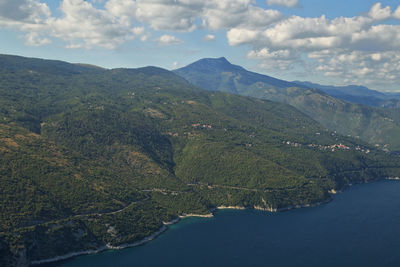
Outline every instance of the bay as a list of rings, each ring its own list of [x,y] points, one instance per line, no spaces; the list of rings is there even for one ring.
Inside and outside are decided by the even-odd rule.
[[[400,266],[400,181],[384,181],[374,183],[354,186],[342,193],[335,196],[332,202],[317,207],[298,209],[285,212],[272,213],[250,210],[218,210],[213,218],[189,218],[169,227],[167,231],[152,241],[142,246],[80,257],[46,266],[78,267],[85,266],[234,266]]]

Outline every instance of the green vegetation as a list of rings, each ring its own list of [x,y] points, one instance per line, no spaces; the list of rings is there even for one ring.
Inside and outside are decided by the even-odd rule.
[[[368,142],[373,145],[379,145],[381,149],[388,151],[400,151],[400,111],[397,100],[385,99],[379,106],[394,107],[390,109],[366,106],[351,103],[353,98],[340,97],[336,98],[317,89],[313,89],[313,84],[292,83],[248,71],[239,66],[230,64],[224,57],[217,59],[202,59],[174,72],[183,77],[195,85],[210,91],[220,91],[270,100],[291,105],[329,129],[344,135],[349,135]],[[361,98],[357,100],[361,103],[366,103]],[[350,101],[339,100],[342,98]],[[346,89],[351,90],[352,87]]]
[[[155,232],[168,222],[185,213],[207,214],[216,206],[243,206],[274,210],[291,206],[307,205],[331,199],[328,190],[339,189],[349,183],[364,182],[391,176],[400,176],[400,159],[353,138],[335,134],[289,105],[224,93],[203,91],[168,71],[152,67],[137,69],[121,69],[107,70],[88,66],[10,56],[0,56],[0,189],[0,265],[5,266],[28,263],[70,253],[136,242]]]

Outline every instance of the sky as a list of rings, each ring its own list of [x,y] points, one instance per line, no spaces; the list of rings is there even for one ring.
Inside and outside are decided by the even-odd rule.
[[[249,70],[291,81],[298,80],[333,85],[357,84],[381,91],[400,91],[400,0],[377,1],[373,0],[85,0],[0,0],[0,53],[60,60],[76,63],[87,63],[109,68],[125,67],[134,68],[152,65],[170,69],[179,68],[205,57],[226,57],[231,63],[243,66]]]

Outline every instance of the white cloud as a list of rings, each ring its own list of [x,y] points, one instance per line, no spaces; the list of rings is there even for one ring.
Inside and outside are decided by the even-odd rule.
[[[149,0],[110,0],[106,3],[106,7],[114,16],[124,16],[132,18],[149,25],[155,30],[192,31],[200,27],[208,27],[212,29],[227,29],[231,27],[243,26],[250,27],[264,27],[282,18],[282,14],[275,10],[264,9],[254,5],[254,1],[250,0]]]
[[[63,14],[62,18],[54,19],[49,23],[49,29],[51,35],[62,39],[69,42],[71,47],[82,47],[91,48],[95,46],[98,46],[112,49],[128,40],[134,39],[136,35],[143,33],[143,29],[132,27],[131,23],[123,18],[116,17],[110,14],[109,12],[95,8],[91,3],[81,0],[63,0],[60,7]]]
[[[157,42],[161,45],[175,45],[183,43],[183,41],[174,36],[169,35],[165,34],[166,35],[162,35],[159,39],[158,37]]]
[[[375,53],[371,54],[371,59],[375,61],[380,61],[382,58],[382,54],[378,53]]]
[[[214,35],[208,34],[204,36],[203,39],[205,41],[209,42],[210,41],[214,41],[216,38]]]
[[[259,7],[253,6],[251,1],[243,0],[230,1],[224,0],[216,1],[216,0],[209,3],[204,11],[203,24],[212,29],[229,29],[233,27],[258,28],[266,27],[283,18],[283,16],[280,12],[275,10],[265,9]]]
[[[233,28],[227,32],[227,37],[229,44],[233,46],[238,45],[240,45],[248,43],[254,43],[258,42],[260,36],[260,32],[256,30],[252,30],[243,28]]]
[[[105,7],[112,15],[117,17],[122,16],[133,17],[135,14],[136,6],[136,2],[132,0],[110,0],[106,2]]]
[[[393,16],[393,17],[397,19],[400,19],[400,4],[394,13]]]
[[[0,28],[5,27],[19,30],[25,32],[25,44],[32,46],[40,46],[52,43],[49,39],[41,35],[40,32],[44,30],[51,16],[50,8],[46,4],[38,2],[34,0],[13,0],[15,1],[0,0]]]
[[[106,7],[114,16],[123,16],[135,19],[143,23],[150,25],[153,29],[160,30],[188,31],[192,31],[196,28],[195,23],[196,18],[198,18],[201,13],[204,3],[203,1],[195,0],[190,1],[186,0],[177,0],[173,1],[167,0],[135,0],[137,1],[129,0],[110,0],[106,3]]]
[[[144,38],[146,34],[143,27],[137,27],[133,26],[130,20],[123,17],[117,17],[112,15],[109,11],[96,8],[89,2],[82,0],[62,0],[59,8],[63,15],[58,18],[52,17],[50,10],[47,5],[34,0],[22,0],[10,1],[0,0],[0,26],[15,28],[26,33],[26,44],[35,46],[48,44],[52,41],[47,37],[54,37],[59,38],[67,42],[66,48],[91,48],[97,46],[112,49],[123,43],[136,37]]]
[[[393,14],[390,7],[384,7],[379,3],[372,6],[366,14],[348,18],[344,17],[329,19],[324,16],[316,18],[305,18],[297,16],[291,16],[280,21],[271,26],[263,28],[247,28],[239,27],[230,29],[227,33],[227,38],[230,45],[249,45],[253,48],[248,52],[247,57],[259,61],[259,66],[271,71],[278,69],[288,71],[292,69],[305,69],[331,77],[342,77],[349,81],[368,83],[377,83],[377,80],[383,80],[388,83],[400,83],[400,75],[395,72],[399,70],[399,62],[400,46],[400,25],[393,25],[379,24],[379,22],[395,16],[397,9]]]
[[[26,34],[26,39],[25,43],[30,46],[41,46],[46,45],[51,43],[51,41],[50,39],[41,37],[38,33],[34,32],[33,32]]]
[[[387,6],[383,8],[381,3],[377,3],[370,9],[369,14],[369,16],[373,18],[375,20],[383,20],[387,19],[391,17],[391,7],[389,6]]]
[[[45,19],[51,15],[50,10],[46,4],[42,3],[32,0],[11,0],[13,1],[5,0],[0,0],[0,26],[5,25],[17,24],[28,23],[41,23]]]
[[[334,52],[328,51],[315,52],[311,55],[314,59],[318,59],[319,64],[316,68],[317,71],[329,77],[339,77],[347,83],[362,84],[368,85],[369,84],[378,85],[399,84],[399,79],[398,74],[400,70],[400,57],[397,52],[392,51],[377,53],[372,53],[360,51],[354,51],[350,52],[342,49],[338,49]]]
[[[283,18],[282,14],[275,10],[266,9],[256,6],[256,2],[252,0],[110,0],[106,1],[96,0],[87,1],[81,0],[61,0],[59,8],[62,17],[53,17],[47,5],[36,0],[0,0],[0,27],[13,27],[28,33],[26,44],[47,44],[48,37],[55,37],[66,41],[68,48],[90,48],[98,46],[112,49],[136,37],[145,42],[150,36],[148,27],[158,31],[177,31],[188,32],[205,27],[215,30],[228,29],[239,27],[246,29],[258,29],[269,26]],[[104,9],[96,5],[104,2]],[[177,43],[177,40],[171,40],[170,43]],[[39,43],[39,36],[43,37]]]
[[[282,50],[270,52],[268,48],[264,48],[258,51],[251,51],[248,53],[248,57],[253,58],[273,59],[294,59],[293,51],[286,49],[288,50]]]
[[[267,0],[267,4],[270,5],[277,5],[289,7],[293,7],[297,5],[298,4],[298,0]]]
[[[395,50],[399,51],[400,33],[400,26],[396,25],[377,25],[371,27],[367,30],[361,32],[357,32],[352,35],[351,43],[350,44],[352,49],[364,51],[390,51]]]
[[[247,57],[251,59],[256,59],[261,60],[260,67],[264,69],[268,69],[272,68],[282,70],[289,70],[293,68],[294,64],[298,62],[298,56],[296,52],[288,49],[285,50],[271,51],[267,48],[262,49],[257,51],[253,50],[248,52]],[[272,60],[274,62],[272,67],[270,64]]]

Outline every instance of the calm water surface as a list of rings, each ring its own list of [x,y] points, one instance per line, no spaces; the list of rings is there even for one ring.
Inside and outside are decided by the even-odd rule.
[[[270,213],[249,210],[243,211],[226,210],[217,212],[215,218],[190,218],[170,227],[169,230],[153,241],[145,245],[118,251],[110,251],[94,255],[84,256],[52,265],[69,267],[94,266],[214,266],[400,266],[400,181],[384,181],[376,183],[355,186],[336,196],[333,202],[318,207],[301,209],[277,213]]]

